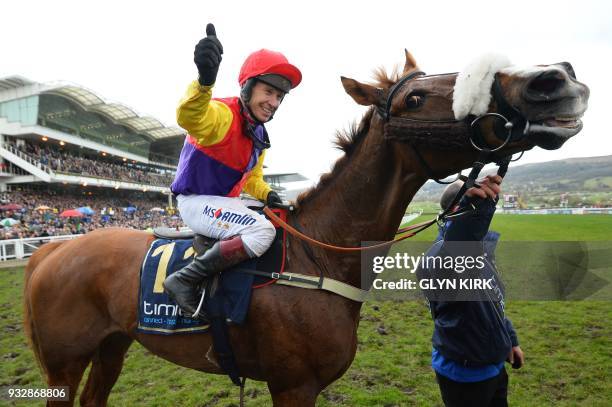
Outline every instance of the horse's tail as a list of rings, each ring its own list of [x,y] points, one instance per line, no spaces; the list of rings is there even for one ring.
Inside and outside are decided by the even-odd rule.
[[[32,255],[25,268],[24,295],[24,318],[23,320],[24,330],[30,346],[34,352],[35,358],[45,374],[47,374],[47,370],[43,360],[40,357],[40,351],[38,339],[36,332],[36,328],[34,320],[32,319],[30,295],[30,282],[31,278],[41,261],[45,259],[47,255],[59,247],[63,242],[51,242],[43,245]]]

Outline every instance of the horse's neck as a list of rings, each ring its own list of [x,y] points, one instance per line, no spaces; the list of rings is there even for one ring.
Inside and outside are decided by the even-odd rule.
[[[336,165],[324,185],[318,185],[300,210],[298,221],[308,234],[321,241],[339,246],[358,246],[367,241],[387,241],[393,238],[408,205],[414,195],[426,180],[419,173],[412,163],[407,163],[403,160],[393,144],[382,140],[382,123],[374,122],[365,136],[347,157],[345,165]],[[314,249],[315,255],[329,276],[354,285],[360,285],[360,254],[333,253],[323,249]]]

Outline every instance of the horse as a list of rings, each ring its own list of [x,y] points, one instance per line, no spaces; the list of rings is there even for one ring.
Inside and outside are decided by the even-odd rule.
[[[577,80],[570,63],[542,65],[526,69],[507,67],[495,72],[495,84],[488,83],[482,117],[457,119],[452,95],[461,73],[430,75],[421,73],[413,56],[406,50],[403,70],[390,75],[381,70],[372,85],[341,76],[342,87],[358,104],[370,107],[358,125],[338,134],[337,144],[344,154],[318,184],[298,198],[287,220],[313,239],[341,246],[357,246],[364,241],[391,241],[413,196],[429,178],[443,178],[470,166],[480,154],[472,145],[499,147],[497,154],[510,155],[538,146],[555,150],[583,128],[579,119],[586,109],[589,89]],[[73,405],[86,366],[92,366],[79,400],[82,406],[104,406],[121,371],[125,355],[134,340],[156,355],[178,365],[214,374],[224,374],[216,362],[209,333],[165,336],[137,332],[137,304],[140,266],[154,237],[149,233],[131,229],[109,228],[96,230],[76,239],[42,246],[31,258],[25,270],[24,325],[31,346],[49,386],[68,386],[70,401],[48,401],[46,405]],[[361,304],[330,292],[276,285],[254,290],[246,323],[230,327],[230,341],[242,376],[267,383],[274,406],[313,406],[319,393],[345,373],[355,357]],[[360,287],[360,255],[356,252],[334,252],[290,238],[286,271],[331,278]],[[503,140],[509,113],[523,123],[508,132],[522,137]],[[500,140],[498,120],[504,108],[506,121]],[[478,138],[471,133],[478,126]]]

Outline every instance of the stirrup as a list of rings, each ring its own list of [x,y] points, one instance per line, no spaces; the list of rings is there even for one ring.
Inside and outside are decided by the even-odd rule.
[[[199,316],[203,306],[204,300],[206,294],[206,290],[205,287],[202,291],[201,297],[198,305],[196,309],[192,315],[191,318],[197,319]]]

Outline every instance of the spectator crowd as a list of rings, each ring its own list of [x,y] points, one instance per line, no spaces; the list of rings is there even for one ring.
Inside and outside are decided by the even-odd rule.
[[[121,163],[114,163],[109,160],[98,160],[81,156],[62,150],[54,149],[49,146],[35,144],[28,141],[17,143],[9,141],[9,144],[28,156],[55,171],[73,174],[118,180],[156,186],[169,187],[173,180],[174,174],[153,169],[147,170],[142,167],[138,168],[132,163],[127,162]]]
[[[0,199],[0,221],[4,226],[0,226],[0,240],[75,234],[83,234],[96,229],[106,227],[121,227],[145,230],[157,227],[167,227],[178,228],[184,226],[178,214],[167,208],[167,198],[161,196],[156,199],[147,199],[143,197],[135,199],[106,195],[92,195],[67,191],[14,191],[3,193]],[[92,215],[80,217],[60,217],[62,211],[89,206],[93,211]],[[15,209],[1,209],[10,204],[16,204]]]

